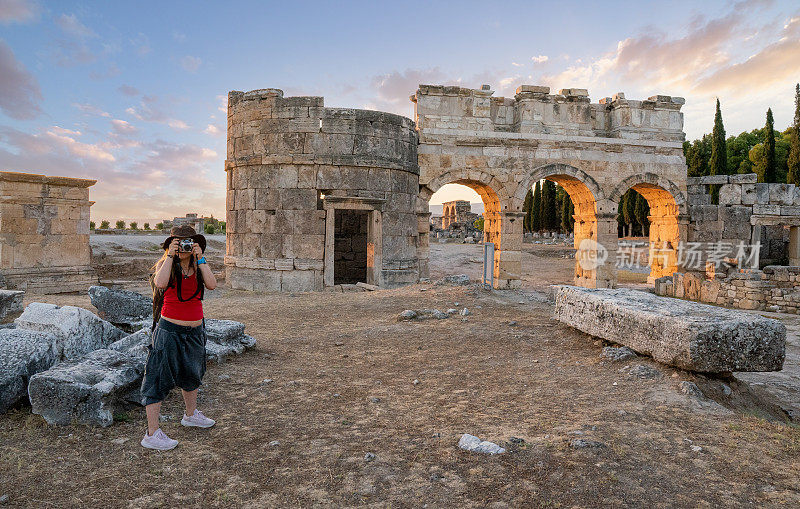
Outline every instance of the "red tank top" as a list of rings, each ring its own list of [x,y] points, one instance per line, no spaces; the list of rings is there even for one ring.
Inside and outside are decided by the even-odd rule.
[[[188,300],[197,290],[197,271],[190,277],[183,277],[181,283],[181,297],[186,301],[182,302],[177,298],[177,283],[167,287],[164,293],[164,299],[161,312],[161,316],[178,320],[190,321],[201,320],[203,316],[202,302],[199,297],[200,293]]]

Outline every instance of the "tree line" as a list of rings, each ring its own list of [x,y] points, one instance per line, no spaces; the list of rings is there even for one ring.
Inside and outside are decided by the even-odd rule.
[[[549,232],[572,233],[574,228],[574,206],[570,197],[564,188],[549,180],[544,180],[536,183],[533,189],[527,192],[523,206],[523,226],[524,232]]]
[[[795,85],[795,110],[792,124],[783,131],[775,131],[773,115],[771,108],[766,111],[766,121],[764,127],[732,136],[726,137],[719,100],[716,101],[715,119],[712,133],[703,135],[701,139],[684,142],[683,149],[687,164],[687,174],[691,177],[707,175],[723,175],[753,173],[758,174],[758,182],[800,184],[800,84]],[[711,189],[712,197],[716,200],[717,187]]]

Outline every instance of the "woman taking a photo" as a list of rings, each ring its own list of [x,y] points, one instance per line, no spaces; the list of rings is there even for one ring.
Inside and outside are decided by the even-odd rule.
[[[161,403],[175,386],[181,387],[186,410],[181,421],[181,425],[208,428],[214,425],[215,421],[206,417],[196,408],[197,392],[206,369],[206,337],[202,305],[204,287],[212,291],[216,286],[216,280],[203,255],[206,245],[205,236],[196,233],[190,225],[171,228],[170,235],[161,246],[166,250],[161,258],[153,267],[154,273],[151,277],[153,292],[154,319],[148,357],[141,389],[143,404],[146,408],[148,429],[141,443],[142,447],[159,450],[169,450],[177,446],[178,441],[171,439],[160,429],[159,422]]]

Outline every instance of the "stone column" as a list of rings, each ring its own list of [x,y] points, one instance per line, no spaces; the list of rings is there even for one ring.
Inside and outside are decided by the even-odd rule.
[[[416,200],[417,228],[418,232],[416,250],[416,254],[418,259],[419,273],[419,278],[430,278],[429,262],[430,254],[430,220],[431,214],[429,210],[429,200],[433,193],[427,187],[423,186],[420,190]]]
[[[615,288],[617,283],[617,273],[616,262],[618,238],[616,212],[614,213],[603,213],[597,215],[597,267],[595,271],[595,288]]]
[[[790,228],[789,247],[788,251],[789,263],[790,266],[800,266],[800,226],[791,226]]]
[[[492,214],[498,216],[500,234],[498,239],[492,241],[496,244],[495,261],[495,288],[512,289],[521,288],[521,253],[523,233],[523,220],[524,214],[520,212],[501,212]]]

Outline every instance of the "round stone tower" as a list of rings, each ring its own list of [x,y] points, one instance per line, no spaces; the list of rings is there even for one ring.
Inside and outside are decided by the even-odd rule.
[[[265,89],[246,92],[230,91],[228,99],[227,192],[226,278],[233,288],[261,291],[316,291],[361,282],[386,287],[418,282],[419,266],[417,255],[418,224],[415,206],[419,189],[419,169],[417,159],[417,134],[410,118],[376,111],[324,107],[323,97],[284,97],[280,89]]]

